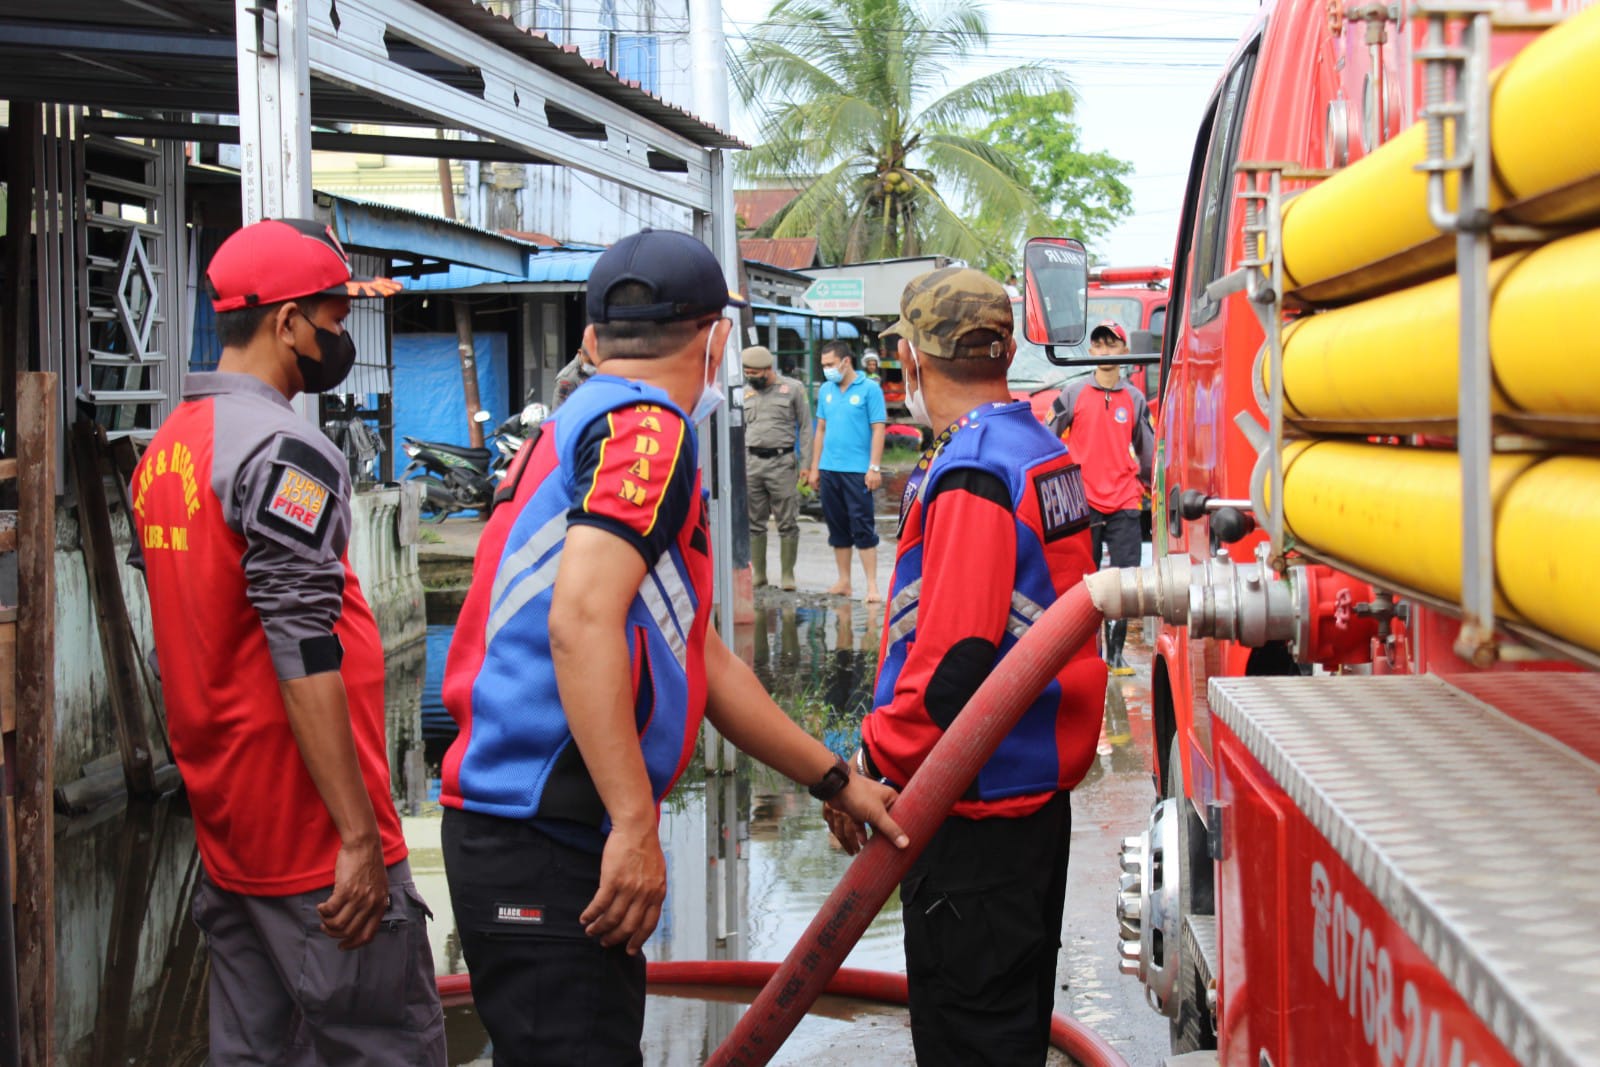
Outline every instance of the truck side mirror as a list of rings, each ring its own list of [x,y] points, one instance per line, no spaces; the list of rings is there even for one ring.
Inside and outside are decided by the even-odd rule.
[[[1088,275],[1087,254],[1082,242],[1072,238],[1034,237],[1027,242],[1024,251],[1024,335],[1031,343],[1047,346],[1073,346],[1081,343],[1087,333],[1087,291]]]

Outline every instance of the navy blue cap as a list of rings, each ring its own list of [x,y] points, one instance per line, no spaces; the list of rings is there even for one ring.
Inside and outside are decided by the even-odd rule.
[[[621,320],[667,322],[701,317],[718,313],[728,305],[747,306],[749,302],[729,290],[721,267],[704,243],[684,232],[646,229],[617,241],[600,256],[592,269],[587,284],[587,315],[594,324]],[[636,282],[648,288],[654,300],[646,304],[607,307],[608,296],[618,283]]]

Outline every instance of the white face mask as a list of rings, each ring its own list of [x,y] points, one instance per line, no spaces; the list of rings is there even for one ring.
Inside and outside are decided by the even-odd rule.
[[[932,420],[921,387],[920,359],[912,345],[908,341],[908,348],[911,354],[913,364],[917,370],[917,376],[918,388],[913,392],[908,384],[905,402],[909,415],[914,422],[920,425],[932,428]]]
[[[725,393],[720,381],[714,383],[709,380],[711,367],[710,356],[716,327],[714,323],[707,339],[703,369],[703,388],[690,415],[691,422],[697,425],[709,418],[725,402]]]

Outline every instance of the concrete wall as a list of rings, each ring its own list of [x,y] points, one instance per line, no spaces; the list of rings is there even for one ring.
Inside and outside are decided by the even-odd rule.
[[[57,587],[55,648],[56,777],[59,784],[76,779],[90,761],[118,753],[106,669],[74,510],[58,509],[55,573]],[[348,556],[376,617],[387,655],[421,642],[425,634],[424,602],[415,544],[400,544],[402,493],[398,487],[359,492],[352,501],[352,536]],[[130,531],[126,516],[120,512],[111,517],[124,595],[141,653],[154,648],[144,576],[126,565]]]

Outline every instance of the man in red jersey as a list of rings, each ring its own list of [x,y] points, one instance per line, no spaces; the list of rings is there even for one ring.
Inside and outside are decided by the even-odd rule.
[[[397,811],[391,799],[384,733],[384,662],[377,626],[347,559],[350,482],[339,450],[289,406],[295,394],[333,389],[349,372],[356,350],[343,325],[353,296],[389,296],[399,287],[387,279],[352,279],[347,257],[328,226],[288,218],[255,223],[227,238],[206,270],[223,350],[216,373],[188,375],[183,402],[164,423],[135,471],[133,511],[150,598],[172,749],[187,786],[204,872],[192,909],[210,953],[210,1058],[216,1064],[274,1063],[443,1065],[446,1043],[425,925],[430,913],[412,883]]]
[[[1103,545],[1113,567],[1139,566],[1141,555],[1141,498],[1150,485],[1154,451],[1154,433],[1148,406],[1140,390],[1123,378],[1118,358],[1129,354],[1127,333],[1119,322],[1104,319],[1090,334],[1090,354],[1102,360],[1091,377],[1070,382],[1053,404],[1049,426],[1060,437],[1069,433],[1068,452],[1082,468],[1084,488],[1093,516],[1091,521],[1092,559],[1098,568]],[[1122,655],[1126,634],[1126,619],[1105,623],[1104,658],[1115,675],[1133,674]]]

